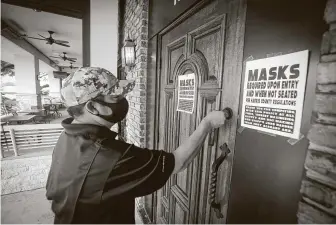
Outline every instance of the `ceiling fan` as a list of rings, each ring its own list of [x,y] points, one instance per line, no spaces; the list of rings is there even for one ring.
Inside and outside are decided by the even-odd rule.
[[[59,58],[64,60],[65,61],[76,62],[77,58],[71,58],[66,56],[66,51],[65,53],[64,51],[62,56],[60,53],[58,57],[54,56],[50,56],[50,57],[55,58]]]
[[[45,37],[39,34],[38,35],[43,38],[41,38],[31,37],[25,34],[21,36],[23,37],[33,39],[39,40],[43,40],[47,42],[45,43],[51,45],[53,44],[62,45],[60,46],[71,47],[67,44],[70,42],[62,40],[57,40],[52,37],[52,35],[56,32],[50,31],[48,31],[49,35],[49,37]]]

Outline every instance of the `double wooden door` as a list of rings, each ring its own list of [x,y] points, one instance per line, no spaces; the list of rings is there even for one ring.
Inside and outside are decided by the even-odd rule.
[[[242,61],[242,55],[244,35],[245,11],[246,3],[242,0],[219,0],[215,1],[201,1],[158,35],[158,80],[159,104],[157,116],[159,133],[157,148],[172,152],[186,139],[190,136],[202,119],[212,110],[219,110],[229,106],[233,111],[233,118],[222,128],[217,132],[213,132],[207,137],[200,153],[184,171],[172,176],[166,185],[157,192],[156,223],[171,223],[175,224],[198,223],[225,223],[230,183],[231,168],[234,151],[234,146],[237,118]],[[196,77],[196,92],[194,114],[177,112],[177,85],[178,75],[194,73]],[[221,152],[220,148],[225,142],[232,151],[219,168],[215,199],[220,205],[220,211],[224,216],[218,219],[209,201],[210,187],[211,165]]]

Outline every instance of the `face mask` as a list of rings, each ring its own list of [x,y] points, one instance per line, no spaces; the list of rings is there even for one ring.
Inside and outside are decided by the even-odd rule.
[[[122,121],[126,116],[128,112],[129,106],[128,101],[125,99],[127,98],[122,98],[119,102],[115,103],[111,103],[103,102],[99,101],[99,103],[112,109],[112,115],[107,116],[103,115],[98,115],[102,118],[110,122],[115,123]]]

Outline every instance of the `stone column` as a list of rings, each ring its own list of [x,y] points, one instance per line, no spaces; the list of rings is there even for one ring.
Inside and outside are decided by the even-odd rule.
[[[126,0],[123,7],[125,11],[122,19],[121,36],[123,39],[120,43],[120,48],[122,48],[125,40],[129,34],[130,38],[134,40],[136,44],[136,65],[132,68],[125,70],[128,79],[136,79],[136,85],[133,91],[127,95],[127,98],[130,106],[128,114],[124,124],[122,125],[126,127],[124,134],[127,135],[123,138],[129,142],[141,147],[146,147],[147,123],[146,125],[147,115],[147,78],[147,66],[148,34],[148,14],[149,2],[146,0],[132,1],[134,0]]]
[[[124,14],[120,16],[121,21],[120,34],[120,51],[124,43],[124,41],[128,36],[136,42],[136,65],[132,68],[123,68],[127,79],[136,79],[136,85],[133,91],[126,96],[129,103],[129,111],[127,116],[121,126],[124,134],[123,138],[128,142],[140,147],[148,147],[146,142],[147,130],[147,109],[150,110],[147,106],[147,82],[151,78],[147,77],[148,45],[148,17],[149,1],[145,0],[140,0],[136,1],[132,0],[123,1]],[[145,224],[154,221],[149,221],[154,218],[148,215],[146,210],[151,211],[149,208],[152,206],[154,195],[149,195],[147,196],[136,199],[137,209],[142,218],[142,219]]]
[[[329,26],[329,30],[324,33],[322,40],[321,55],[320,62],[318,66],[317,77],[316,95],[314,111],[312,117],[313,125],[308,134],[309,144],[305,165],[306,171],[305,178],[303,179],[301,188],[302,198],[299,204],[298,219],[298,223],[336,223],[336,0],[328,0],[325,11],[325,20]]]
[[[23,110],[30,110],[32,106],[36,106],[40,108],[42,106],[41,102],[40,87],[38,79],[39,69],[39,62],[38,58],[30,54],[26,54],[24,55],[15,55],[15,68],[16,88],[17,92],[16,97],[18,104],[18,111]]]

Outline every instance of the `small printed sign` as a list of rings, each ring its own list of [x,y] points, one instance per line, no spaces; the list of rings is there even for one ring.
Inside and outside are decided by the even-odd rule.
[[[178,100],[177,111],[188,113],[192,114],[194,110],[195,98],[195,88],[196,84],[195,79],[195,74],[193,73],[191,74],[182,75],[178,76]]]
[[[300,135],[300,130],[306,82],[309,50],[299,52],[256,60],[246,62],[243,100],[242,109],[241,126],[282,136],[298,139]]]

